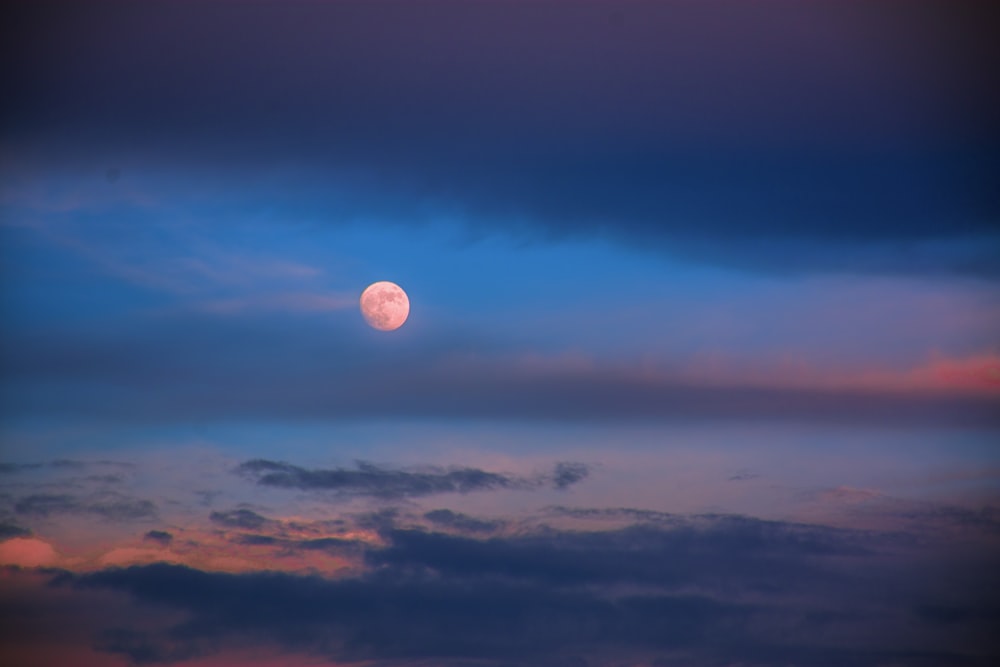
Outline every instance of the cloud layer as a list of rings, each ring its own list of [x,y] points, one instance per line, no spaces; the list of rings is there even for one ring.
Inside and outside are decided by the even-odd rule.
[[[599,532],[545,529],[483,539],[410,527],[386,527],[384,545],[355,543],[368,561],[368,573],[335,579],[270,572],[234,575],[161,564],[57,577],[82,595],[101,590],[127,593],[134,601],[184,613],[186,619],[151,630],[131,623],[105,628],[97,643],[98,649],[124,655],[139,664],[166,663],[247,644],[321,656],[337,661],[372,661],[376,664],[432,661],[438,664],[531,665],[665,664],[712,665],[733,664],[874,665],[988,664],[1000,651],[989,631],[1000,609],[983,591],[996,577],[988,556],[969,543],[942,551],[912,534],[845,530],[735,516],[706,515],[640,523]],[[947,588],[926,574],[958,567]],[[456,515],[439,516],[451,525]]]
[[[23,154],[152,154],[186,168],[240,165],[266,174],[274,164],[299,164],[295,185],[257,188],[261,204],[285,193],[281,207],[286,217],[337,220],[458,218],[477,232],[498,231],[539,239],[598,236],[648,250],[776,272],[840,271],[974,274],[996,277],[998,199],[990,176],[997,171],[999,99],[984,63],[998,60],[988,7],[919,1],[905,23],[888,3],[785,2],[752,11],[732,0],[703,3],[566,3],[444,2],[418,8],[406,3],[259,4],[247,13],[224,1],[196,9],[173,3],[71,6],[51,14],[26,4],[11,14],[7,47],[17,65],[3,74],[5,143]],[[187,47],[182,54],[171,48],[180,35]]]

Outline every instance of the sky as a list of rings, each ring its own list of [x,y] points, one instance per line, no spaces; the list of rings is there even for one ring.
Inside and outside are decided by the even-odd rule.
[[[1000,661],[1000,447],[1000,102],[997,12],[987,3],[858,1],[420,0],[410,1],[9,2],[2,10],[0,152],[0,663],[22,666],[710,667],[985,666]],[[395,332],[369,328],[358,308],[362,290],[381,279],[398,283],[410,297],[410,318]]]

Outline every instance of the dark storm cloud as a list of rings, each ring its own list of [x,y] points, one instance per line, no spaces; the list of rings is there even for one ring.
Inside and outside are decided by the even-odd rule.
[[[437,664],[530,665],[577,664],[583,654],[593,666],[624,661],[694,665],[879,665],[990,664],[1000,653],[991,631],[997,604],[984,600],[981,592],[1000,582],[984,553],[972,568],[963,556],[984,546],[956,545],[942,549],[887,533],[854,531],[730,516],[679,517],[673,526],[639,525],[603,532],[545,530],[482,540],[417,530],[390,530],[386,547],[363,546],[373,570],[360,577],[333,579],[276,573],[223,574],[163,564],[59,577],[81,594],[96,588],[126,592],[136,601],[185,612],[187,620],[158,629],[120,624],[100,636],[99,647],[145,664],[237,646],[277,644],[288,651],[318,654],[334,661],[423,661]],[[947,588],[937,587],[935,573],[955,569]]]
[[[1000,47],[991,30],[997,12],[987,3],[909,2],[904,21],[894,2],[777,2],[762,8],[731,0],[690,3],[597,2],[257,3],[250,9],[228,3],[24,4],[8,13],[4,74],[3,143],[25,154],[129,154],[182,165],[263,167],[294,162],[322,174],[283,200],[284,217],[413,219],[448,212],[481,231],[500,229],[539,238],[598,235],[657,251],[776,271],[838,270],[971,273],[996,276],[1000,203],[992,176],[1000,166],[1000,95],[994,81]],[[348,202],[329,195],[331,180],[354,194]]]
[[[578,463],[558,463],[553,473],[530,478],[467,467],[431,467],[409,470],[390,469],[364,462],[356,462],[356,468],[315,469],[311,470],[283,462],[256,459],[241,463],[235,471],[261,485],[293,489],[330,491],[351,496],[371,496],[383,498],[400,498],[424,496],[443,493],[460,493],[504,489],[534,489],[546,486],[563,489],[585,478],[590,471],[586,465]]]
[[[1000,421],[997,396],[948,393],[780,388],[745,385],[699,385],[664,374],[661,378],[636,369],[607,364],[584,368],[509,363],[518,351],[472,334],[441,332],[406,342],[390,351],[345,330],[284,329],[273,321],[255,318],[233,322],[197,317],[184,317],[170,323],[142,324],[108,333],[57,334],[38,332],[8,335],[0,361],[0,376],[13,387],[0,409],[15,415],[70,415],[83,418],[146,421],[248,417],[348,419],[399,417],[511,418],[545,420],[585,420],[647,419],[654,420],[784,419],[817,422],[883,423],[913,426],[996,426]],[[292,481],[297,473],[275,469],[273,480]],[[366,478],[355,471],[345,478],[361,484]],[[500,485],[502,480],[487,477],[477,482]]]
[[[69,494],[33,494],[19,498],[14,505],[15,512],[26,516],[45,517],[62,514],[89,514],[113,521],[145,520],[157,517],[157,506],[151,501],[112,492],[106,492],[84,496],[77,496]]]

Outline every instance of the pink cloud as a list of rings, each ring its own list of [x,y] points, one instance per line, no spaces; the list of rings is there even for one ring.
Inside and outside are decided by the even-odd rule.
[[[0,544],[0,564],[24,567],[40,567],[54,564],[58,559],[58,555],[52,546],[48,543],[35,538],[13,538]]]

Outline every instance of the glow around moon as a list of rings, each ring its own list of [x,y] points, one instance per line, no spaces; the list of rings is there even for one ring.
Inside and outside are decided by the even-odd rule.
[[[405,323],[409,313],[409,300],[406,293],[397,284],[387,281],[381,281],[372,284],[365,289],[360,298],[360,306],[362,314],[369,325],[378,330],[389,331],[397,329]]]

